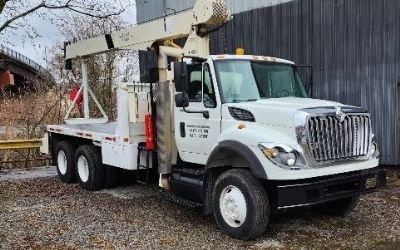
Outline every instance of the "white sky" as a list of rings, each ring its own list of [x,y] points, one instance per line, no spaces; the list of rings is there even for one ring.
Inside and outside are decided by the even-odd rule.
[[[57,43],[61,41],[62,37],[58,31],[57,27],[49,21],[41,20],[37,15],[33,14],[25,19],[36,27],[40,37],[35,39],[37,46],[33,46],[31,40],[24,38],[24,30],[21,29],[16,31],[12,38],[7,38],[12,40],[13,46],[7,43],[6,46],[26,56],[40,64],[45,66],[46,62],[45,53],[46,49],[54,47]],[[131,6],[122,14],[123,20],[132,25],[136,24],[136,11],[135,6]]]

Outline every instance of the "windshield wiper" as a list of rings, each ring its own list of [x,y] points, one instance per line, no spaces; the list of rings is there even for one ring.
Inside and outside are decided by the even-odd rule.
[[[245,99],[241,100],[239,99],[235,99],[231,102],[235,103],[246,102],[254,102],[260,100],[258,99]]]

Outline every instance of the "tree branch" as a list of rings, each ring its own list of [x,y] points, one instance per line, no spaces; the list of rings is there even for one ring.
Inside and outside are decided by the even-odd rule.
[[[18,19],[22,18],[46,6],[44,2],[42,2],[34,7],[22,13],[11,18],[5,22],[0,26],[0,33],[8,27],[9,27],[11,23],[12,23]]]
[[[82,7],[73,5],[70,3],[74,0],[68,0],[65,4],[61,5],[49,5],[44,1],[34,7],[11,18],[5,22],[0,26],[0,33],[7,28],[14,22],[19,19],[23,18],[31,14],[40,9],[64,9],[83,15],[95,18],[104,19],[105,19],[109,18],[113,16],[117,16],[124,12],[124,10],[119,10],[121,11],[105,14],[104,15],[98,14],[94,14],[90,12],[91,9],[86,10]],[[1,13],[5,5],[9,0],[0,0],[0,13]]]
[[[74,12],[91,17],[102,19],[106,19],[111,17],[113,16],[117,16],[123,13],[125,11],[123,10],[118,11],[120,12],[111,13],[103,15],[99,15],[91,14],[91,13],[79,10],[73,7],[68,6],[68,7],[65,8],[67,9]]]
[[[4,8],[7,3],[8,2],[11,0],[0,0],[0,14],[1,14]]]

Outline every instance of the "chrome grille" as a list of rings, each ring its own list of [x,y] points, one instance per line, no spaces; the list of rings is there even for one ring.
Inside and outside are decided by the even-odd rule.
[[[307,144],[312,157],[318,162],[329,162],[344,159],[364,157],[368,155],[371,137],[371,123],[369,114],[348,114],[341,122],[335,115],[329,116],[317,116],[308,118],[307,128]]]

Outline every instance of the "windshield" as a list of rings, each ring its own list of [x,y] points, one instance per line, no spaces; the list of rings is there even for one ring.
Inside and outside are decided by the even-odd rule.
[[[306,98],[307,95],[301,80],[297,71],[294,70],[294,67],[290,65],[255,61],[238,60],[234,61],[219,61],[215,63],[217,72],[225,102],[236,102],[255,101],[260,99],[288,97],[297,97]]]

